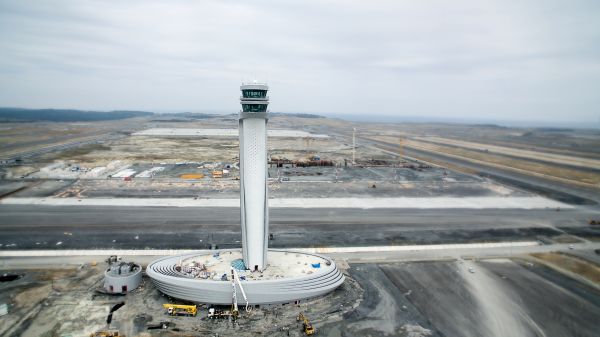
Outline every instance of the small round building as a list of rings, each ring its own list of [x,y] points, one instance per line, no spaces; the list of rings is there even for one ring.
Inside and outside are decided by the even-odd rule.
[[[109,267],[105,272],[105,276],[103,288],[108,293],[112,293],[117,294],[126,293],[135,289],[139,286],[142,280],[142,269],[140,265],[132,262],[116,262],[109,265]]]

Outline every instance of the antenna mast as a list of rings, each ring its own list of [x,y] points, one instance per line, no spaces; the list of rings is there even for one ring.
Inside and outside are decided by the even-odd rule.
[[[355,135],[356,133],[356,128],[353,128],[352,141],[353,139],[352,156],[352,165],[355,166],[355,161],[356,143]]]

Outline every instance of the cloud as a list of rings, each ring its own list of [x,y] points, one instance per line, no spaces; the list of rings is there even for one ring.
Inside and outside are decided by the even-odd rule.
[[[598,121],[600,74],[600,43],[599,5],[594,1],[455,1],[315,1],[74,1],[70,0],[18,1],[0,0],[0,105],[35,107],[65,107],[95,109],[204,110],[238,111],[237,86],[241,80],[257,77],[271,83],[272,110],[358,114],[449,116],[467,118]]]

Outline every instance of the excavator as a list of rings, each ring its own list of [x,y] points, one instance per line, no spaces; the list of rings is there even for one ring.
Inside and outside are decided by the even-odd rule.
[[[309,320],[305,317],[303,313],[300,313],[297,318],[297,321],[302,321],[303,323],[303,327],[305,335],[309,336],[310,335],[314,335],[316,332],[315,328],[312,325]]]

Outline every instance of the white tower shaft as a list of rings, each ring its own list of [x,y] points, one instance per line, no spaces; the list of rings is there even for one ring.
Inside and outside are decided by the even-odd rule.
[[[242,246],[244,263],[247,269],[255,271],[262,271],[267,265],[268,231],[268,203],[267,180],[267,115],[266,111],[268,100],[266,93],[269,88],[265,85],[251,84],[253,85],[242,85],[241,89],[243,94],[241,101],[243,110],[240,114],[239,124],[240,146],[240,200],[242,235]]]

